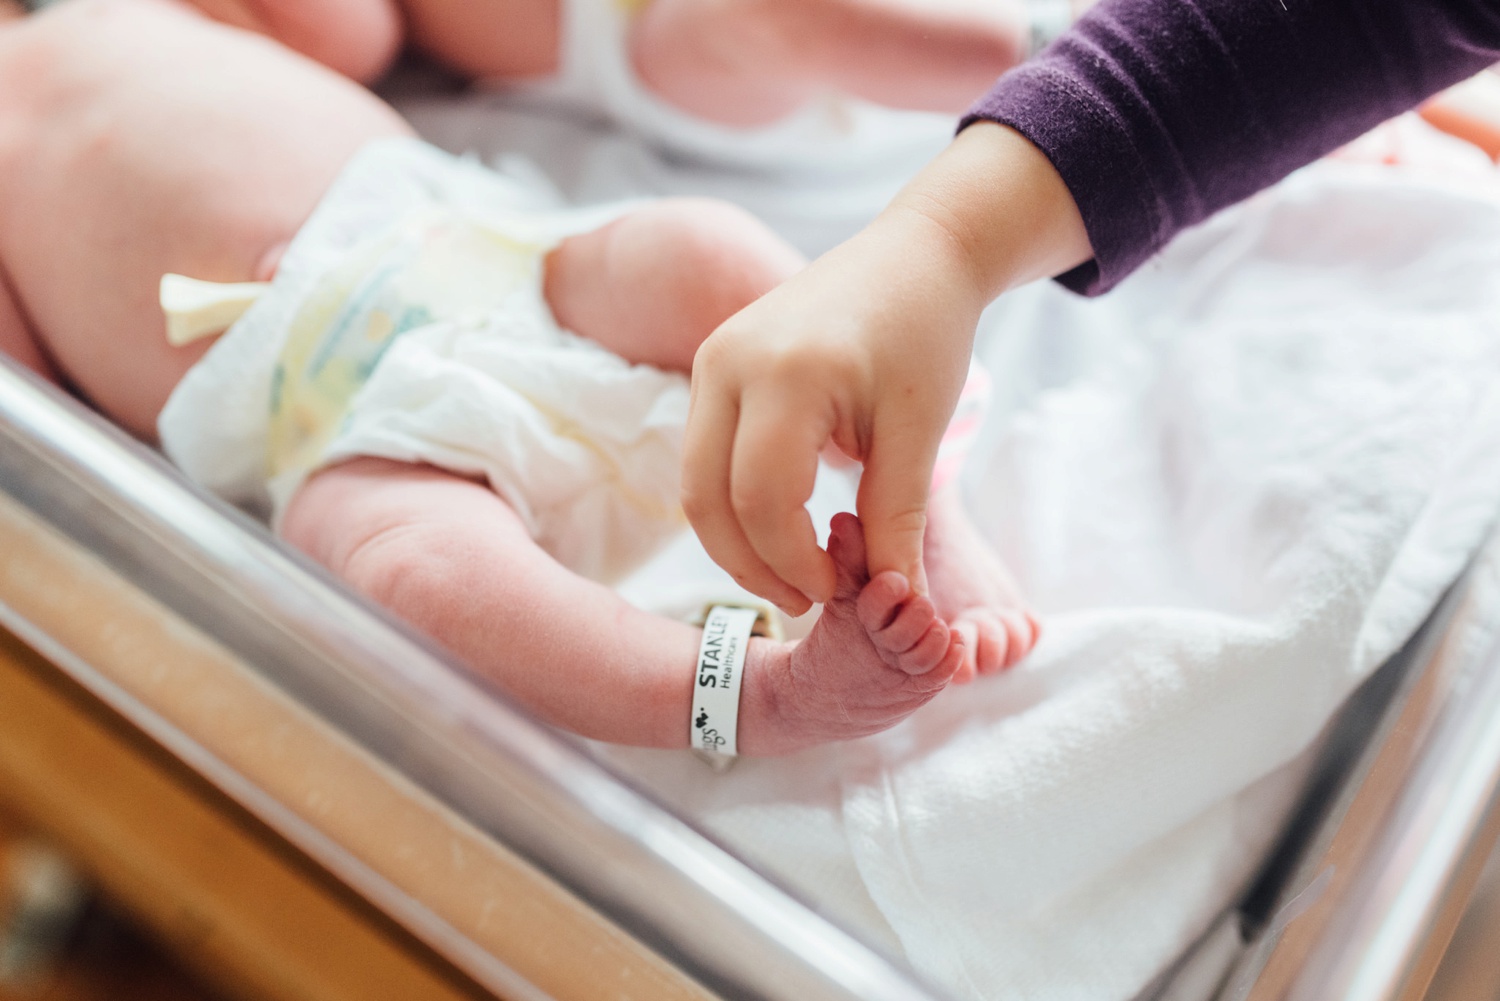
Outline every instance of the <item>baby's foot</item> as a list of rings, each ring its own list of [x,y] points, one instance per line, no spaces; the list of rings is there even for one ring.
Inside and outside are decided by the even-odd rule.
[[[1041,632],[1037,618],[1028,611],[1014,578],[966,514],[956,485],[936,492],[930,500],[923,556],[932,596],[938,611],[964,643],[964,659],[953,680],[961,684],[1012,666],[1033,648]]]
[[[890,571],[869,579],[862,527],[856,517],[844,513],[834,518],[828,549],[838,571],[836,590],[808,637],[796,645],[760,646],[763,711],[757,725],[747,726],[740,746],[748,753],[760,755],[786,753],[819,743],[850,739],[882,731],[901,721],[940,692],[958,670],[964,654],[963,644],[938,615],[931,599],[915,595],[904,576]]]
[[[1023,57],[1028,31],[1021,4],[1012,0],[984,2],[910,0],[652,0],[634,25],[630,46],[635,69],[645,84],[665,100],[701,117],[731,126],[757,126],[773,122],[819,94],[836,91],[895,108],[957,113]]]

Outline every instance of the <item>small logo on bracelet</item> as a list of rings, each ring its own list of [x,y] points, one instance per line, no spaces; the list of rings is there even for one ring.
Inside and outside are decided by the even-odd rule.
[[[694,721],[695,728],[701,731],[698,738],[703,748],[709,751],[717,751],[728,743],[726,738],[720,734],[716,727],[708,726],[710,715],[706,709],[700,709]]]

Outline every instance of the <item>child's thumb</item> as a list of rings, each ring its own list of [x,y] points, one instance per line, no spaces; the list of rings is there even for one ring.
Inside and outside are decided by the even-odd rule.
[[[891,569],[905,575],[917,593],[925,595],[927,588],[922,559],[928,497],[936,447],[909,437],[873,443],[861,478],[857,502],[857,512],[864,526],[870,577]]]

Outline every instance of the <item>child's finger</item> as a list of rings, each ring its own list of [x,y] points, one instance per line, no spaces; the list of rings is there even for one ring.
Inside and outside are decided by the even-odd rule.
[[[813,522],[805,507],[812,494],[816,478],[819,453],[830,437],[829,407],[823,398],[780,385],[769,385],[758,391],[752,386],[742,398],[731,469],[731,499],[738,522],[754,551],[778,578],[816,601],[827,601],[833,594],[836,578],[833,559],[819,547]]]
[[[795,616],[809,610],[811,603],[804,594],[785,582],[760,558],[742,530],[731,500],[731,467],[739,408],[730,392],[701,389],[695,379],[693,399],[685,432],[682,501],[684,512],[711,559],[728,572],[742,586]]]
[[[1496,161],[1500,161],[1500,75],[1488,70],[1443,92],[1420,107],[1419,112],[1430,124],[1478,147]]]
[[[872,440],[857,498],[857,510],[865,529],[871,576],[890,569],[904,574],[919,593],[926,593],[926,582],[922,559],[927,504],[937,442],[927,442],[919,432],[905,429],[893,434],[888,427],[884,435],[878,435]],[[939,426],[933,437],[942,434]]]

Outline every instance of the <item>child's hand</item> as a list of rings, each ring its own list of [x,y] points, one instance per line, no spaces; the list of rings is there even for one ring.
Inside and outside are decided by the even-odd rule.
[[[897,570],[923,594],[922,545],[927,497],[936,450],[963,383],[978,317],[984,305],[1004,288],[1087,261],[1091,250],[1076,208],[1055,170],[1036,148],[1011,129],[984,123],[968,129],[869,228],[725,323],[702,345],[695,360],[685,452],[683,507],[710,555],[745,587],[795,614],[830,596],[835,585],[832,561],[817,547],[813,524],[803,506],[812,493],[819,451],[830,442],[865,466],[857,504],[868,542],[870,574]]]
[[[1477,146],[1494,160],[1500,163],[1500,67],[1493,67],[1445,91],[1431,99],[1419,108],[1420,114],[1432,125]]]
[[[819,547],[805,503],[811,495],[820,451],[828,442],[865,465],[857,509],[869,537],[871,570],[898,570],[923,591],[921,556],[926,500],[937,447],[965,378],[975,323],[984,304],[952,240],[931,221],[892,214],[723,324],[701,348],[694,363],[693,404],[687,433],[684,506],[710,555],[750,589],[795,614],[830,596],[834,586],[833,562]]]

